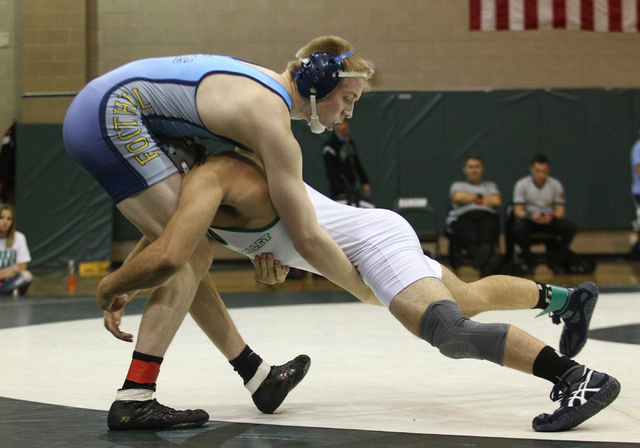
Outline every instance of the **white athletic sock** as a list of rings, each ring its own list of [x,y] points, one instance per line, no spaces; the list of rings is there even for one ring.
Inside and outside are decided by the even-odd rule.
[[[118,389],[116,397],[116,401],[144,401],[152,399],[152,396],[154,391],[150,389]]]
[[[271,366],[263,360],[256,372],[249,382],[244,386],[249,390],[252,395],[259,388],[262,383],[267,377],[270,371]]]

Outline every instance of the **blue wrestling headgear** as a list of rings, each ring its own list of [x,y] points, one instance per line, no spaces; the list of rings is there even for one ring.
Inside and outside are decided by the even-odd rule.
[[[342,60],[352,55],[351,51],[348,51],[336,56],[325,52],[315,53],[305,58],[301,59],[301,64],[297,72],[294,73],[298,90],[303,97],[310,100],[312,109],[312,113],[310,125],[312,132],[317,133],[323,132],[325,128],[320,122],[316,110],[316,102],[325,98],[337,89],[344,77],[367,77],[367,73],[353,72],[347,72],[343,70]]]
[[[295,74],[297,86],[299,91],[302,96],[308,99],[314,94],[316,97],[316,101],[320,101],[332,93],[340,84],[345,76],[340,76],[341,72],[344,73],[341,61],[352,54],[348,51],[338,56],[335,56],[325,52],[319,53],[315,53],[301,60],[301,64],[298,70]]]

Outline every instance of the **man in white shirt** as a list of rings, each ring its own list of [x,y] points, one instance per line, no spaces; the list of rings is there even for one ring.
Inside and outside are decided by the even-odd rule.
[[[452,183],[450,190],[454,220],[451,225],[457,248],[464,249],[476,268],[480,270],[483,277],[492,274],[497,266],[495,255],[495,248],[497,244],[500,232],[500,223],[497,209],[501,206],[501,195],[498,187],[495,182],[483,180],[484,167],[480,156],[470,155],[465,158],[463,169],[467,181],[457,181]]]
[[[530,166],[530,175],[520,179],[514,186],[513,197],[515,222],[513,228],[514,238],[522,250],[529,272],[535,268],[535,260],[530,249],[530,235],[539,233],[550,234],[553,238],[547,247],[548,263],[555,273],[563,273],[569,247],[577,230],[576,224],[565,218],[565,194],[562,182],[548,175],[550,168],[548,159],[545,155],[539,154],[534,157]]]

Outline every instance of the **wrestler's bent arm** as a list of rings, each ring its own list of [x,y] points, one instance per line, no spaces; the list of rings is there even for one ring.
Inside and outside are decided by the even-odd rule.
[[[97,298],[99,306],[106,310],[116,311],[122,304],[114,305],[115,297],[132,290],[150,288],[163,283],[188,262],[195,249],[207,232],[222,200],[223,193],[215,174],[207,177],[208,167],[202,166],[183,179],[178,209],[172,217],[160,237],[119,269],[104,278],[99,284]]]
[[[303,258],[329,280],[361,299],[367,297],[370,291],[360,277],[357,271],[337,244],[319,225],[312,203],[307,194],[302,178],[302,157],[301,150],[291,131],[283,126],[270,131],[266,139],[271,142],[269,149],[260,153],[265,166],[271,199],[279,215],[292,238],[294,246]]]

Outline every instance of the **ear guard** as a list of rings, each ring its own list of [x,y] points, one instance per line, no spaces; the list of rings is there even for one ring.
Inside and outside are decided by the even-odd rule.
[[[352,54],[348,51],[338,56],[335,56],[325,52],[315,53],[301,60],[301,64],[297,72],[294,74],[299,92],[305,98],[309,99],[312,95],[316,97],[316,101],[320,101],[328,96],[337,89],[344,77],[366,77],[366,73],[344,72],[341,61]]]
[[[301,64],[298,70],[294,75],[296,79],[296,83],[299,91],[302,96],[310,100],[312,112],[310,124],[311,131],[317,134],[324,132],[325,128],[320,122],[317,113],[316,102],[325,98],[338,88],[344,77],[367,77],[365,73],[343,71],[342,60],[352,55],[350,50],[340,55],[334,56],[325,52],[315,53],[306,58],[301,59]]]

